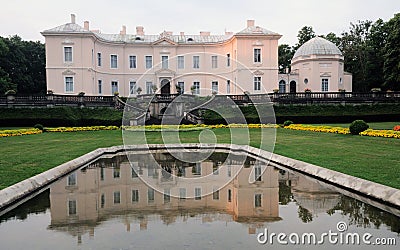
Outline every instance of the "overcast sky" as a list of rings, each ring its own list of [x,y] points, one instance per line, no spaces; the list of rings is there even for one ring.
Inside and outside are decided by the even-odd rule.
[[[238,32],[245,27],[247,19],[255,19],[257,25],[283,35],[279,42],[294,45],[297,41],[297,31],[304,26],[312,26],[318,35],[333,32],[338,34],[349,29],[350,23],[360,20],[370,20],[374,21],[379,18],[387,21],[396,13],[400,13],[400,0],[276,0],[272,1],[266,0],[127,0],[69,0],[65,1],[49,0],[11,0],[2,2],[0,10],[0,36],[6,37],[17,34],[25,40],[45,41],[40,32],[69,22],[71,13],[76,14],[77,23],[83,26],[84,21],[90,21],[90,29],[100,29],[102,33],[119,33],[122,25],[126,25],[128,33],[135,34],[135,26],[144,26],[146,34],[158,34],[165,30],[177,33],[183,31],[187,34],[197,34],[201,31],[209,31],[213,34],[222,34],[226,31]]]

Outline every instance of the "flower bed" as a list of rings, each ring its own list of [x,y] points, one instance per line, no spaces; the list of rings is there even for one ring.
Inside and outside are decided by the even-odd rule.
[[[396,125],[393,129],[395,131],[400,131],[400,125]]]
[[[380,137],[393,138],[400,139],[400,131],[388,130],[378,130],[368,129],[360,133],[361,136],[365,136]]]
[[[320,132],[330,133],[345,134],[350,134],[350,132],[348,128],[341,127],[323,126],[306,125],[300,124],[291,124],[293,125],[286,126],[283,128],[288,129],[305,131]],[[368,129],[360,133],[361,136],[382,137],[400,139],[400,131],[388,130],[380,130]]]
[[[64,127],[50,128],[46,128],[45,131],[48,132],[71,132],[86,131],[90,131],[109,130],[116,130],[120,129],[119,127],[115,126],[92,126],[88,127]]]
[[[208,125],[202,124],[196,125],[191,124],[187,125],[157,125],[135,126],[127,126],[123,127],[124,130],[133,131],[191,131],[207,129],[230,128],[251,128],[249,129],[258,128],[278,128],[279,126],[280,125],[272,124],[232,124],[226,125],[222,124],[214,125]]]
[[[288,126],[283,127],[286,129],[299,130],[304,131],[323,132],[327,133],[346,134],[350,134],[350,132],[348,128],[341,127],[323,126],[306,125],[300,124],[292,124]]]
[[[18,136],[27,135],[38,134],[42,133],[42,131],[38,129],[34,128],[30,129],[25,129],[7,130],[0,130],[0,137]]]

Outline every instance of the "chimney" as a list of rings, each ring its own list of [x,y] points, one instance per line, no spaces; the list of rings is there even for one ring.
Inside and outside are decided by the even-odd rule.
[[[247,20],[247,27],[254,27],[255,25],[255,20]]]
[[[75,14],[71,14],[71,23],[74,24],[76,23],[76,18]]]
[[[186,34],[184,32],[180,32],[180,36],[184,36]]]
[[[124,25],[123,24],[122,29],[120,32],[120,35],[126,35],[126,26]]]
[[[142,26],[137,26],[136,29],[136,35],[141,36],[145,35],[144,34],[144,27]]]
[[[210,32],[201,31],[200,34],[200,36],[210,36]]]
[[[89,31],[89,21],[85,21],[84,24],[84,29],[87,31]]]

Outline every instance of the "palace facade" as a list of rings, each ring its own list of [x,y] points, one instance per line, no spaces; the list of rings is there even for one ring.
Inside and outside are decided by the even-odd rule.
[[[282,35],[255,25],[255,20],[247,20],[247,27],[238,33],[227,32],[222,35],[212,35],[208,32],[202,32],[198,35],[189,35],[182,32],[175,34],[165,31],[157,35],[147,35],[141,26],[136,27],[136,34],[127,34],[125,25],[119,34],[104,34],[97,30],[90,30],[89,22],[85,21],[83,27],[75,23],[75,15],[72,14],[69,23],[42,32],[46,45],[46,59],[47,89],[56,94],[65,94],[76,95],[82,92],[87,95],[102,96],[109,96],[117,93],[121,96],[158,93],[164,94],[189,93],[200,95],[221,94],[242,94],[246,92],[253,94],[263,94],[278,90],[282,92],[291,92],[302,91],[309,86],[314,91],[336,91],[340,88],[351,92],[351,79],[343,71],[343,57],[337,48],[336,54],[329,54],[328,58],[321,54],[317,56],[301,53],[293,58],[292,73],[278,75],[278,41]],[[306,63],[310,65],[307,70],[303,70]]]

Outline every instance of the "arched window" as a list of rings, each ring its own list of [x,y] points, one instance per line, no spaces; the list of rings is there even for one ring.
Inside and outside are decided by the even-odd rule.
[[[279,83],[279,93],[286,93],[286,82],[283,80],[282,79]]]

